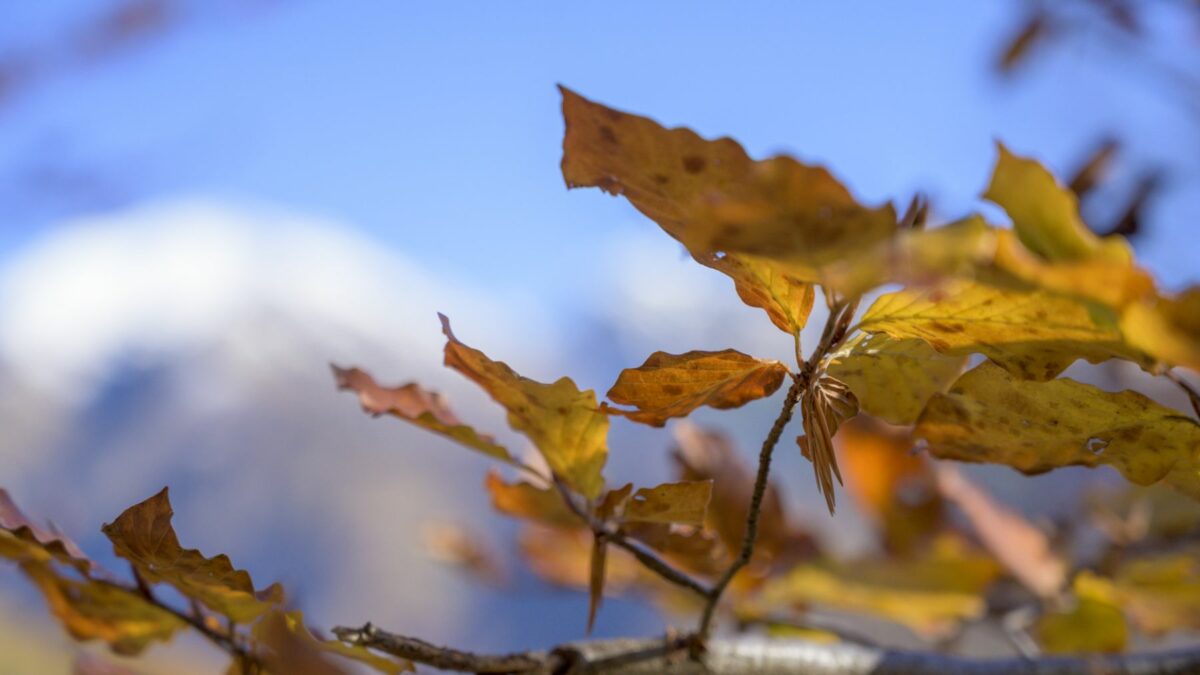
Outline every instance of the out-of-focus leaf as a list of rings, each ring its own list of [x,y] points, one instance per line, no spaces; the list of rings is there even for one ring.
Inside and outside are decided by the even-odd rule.
[[[1160,636],[1178,629],[1200,630],[1200,560],[1197,556],[1198,551],[1194,548],[1180,552],[1152,554],[1125,561],[1111,578],[1117,600],[1140,630],[1152,636]]]
[[[44,562],[52,558],[74,567],[82,573],[87,574],[95,565],[72,540],[55,531],[49,531],[33,522],[19,509],[6,490],[0,488],[0,533],[4,533],[0,538],[0,556],[19,562],[29,561]]]
[[[1121,328],[1129,342],[1167,364],[1186,367],[1200,372],[1200,286],[1194,286],[1175,296],[1152,300],[1130,306],[1121,318]]]
[[[1004,74],[1011,73],[1018,65],[1027,60],[1034,47],[1045,40],[1049,33],[1049,22],[1044,12],[1038,10],[1020,24],[1020,28],[1007,41],[997,64],[997,69]]]
[[[1059,184],[1051,173],[1035,160],[1015,155],[1002,144],[997,144],[999,157],[990,183],[983,197],[1001,206],[1013,221],[1014,230],[1022,243],[1032,252],[1049,261],[1075,261],[1099,258],[1116,262],[1130,262],[1133,254],[1127,243],[1120,237],[1100,238],[1087,227],[1080,216],[1076,197],[1069,189]]]
[[[694,256],[695,261],[725,274],[733,280],[739,297],[748,305],[764,309],[774,325],[791,335],[797,335],[806,324],[814,303],[815,294],[813,285],[790,274],[784,266],[770,260],[754,256],[723,253],[708,253]]]
[[[498,511],[507,515],[536,521],[549,526],[563,528],[577,528],[583,525],[579,518],[567,508],[563,502],[563,498],[555,489],[540,487],[526,482],[506,483],[497,472],[493,471],[486,476],[486,487],[491,496],[493,507]]]
[[[1199,499],[1197,457],[1200,446],[1200,424],[1178,412],[1165,407],[1134,391],[1112,393],[1065,378],[1048,382],[1023,381],[992,364],[986,362],[963,375],[947,393],[934,396],[916,425],[915,436],[929,441],[931,452],[941,458],[1004,464],[1031,475],[1070,465],[1111,465],[1133,482],[1144,486],[1161,480]]]
[[[124,667],[97,654],[81,651],[75,655],[71,675],[139,675],[135,671]]]
[[[358,662],[386,675],[397,675],[402,672],[411,672],[416,670],[411,662],[377,654],[362,646],[347,644],[337,640],[322,640],[313,635],[304,622],[303,612],[297,611],[285,612],[273,610],[254,626],[254,638],[267,648],[261,656],[272,672],[281,675],[340,675],[347,672],[326,657],[333,655]]]
[[[642,488],[637,491],[627,505],[624,516],[627,521],[674,523],[701,526],[705,518],[705,514],[712,497],[713,480],[704,480],[662,484],[653,488]]]
[[[609,411],[623,415],[635,421],[661,427],[670,417],[685,417],[697,408],[705,405],[719,409],[731,409],[770,395],[779,388],[789,370],[780,362],[757,359],[732,349],[717,352],[691,351],[679,356],[656,351],[639,368],[624,369],[606,396],[616,403],[635,406],[636,412],[606,407]]]
[[[505,363],[491,360],[480,351],[466,345],[455,337],[445,316],[439,315],[447,341],[445,349],[445,365],[458,371],[476,383],[508,411],[508,422],[512,428],[524,434],[533,442],[554,472],[585,497],[596,498],[605,484],[601,473],[607,457],[608,416],[598,410],[595,394],[592,390],[580,391],[571,379],[564,377],[551,384],[545,384],[520,376]]]
[[[864,411],[894,424],[905,425],[914,423],[932,394],[942,392],[957,378],[966,362],[966,356],[942,354],[920,338],[897,339],[881,333],[858,335],[829,357],[827,372],[848,386]]]
[[[1085,571],[1076,578],[1074,585],[1074,604],[1065,610],[1047,613],[1041,616],[1034,627],[1034,632],[1040,645],[1046,652],[1054,654],[1083,653],[1116,653],[1124,650],[1129,639],[1129,631],[1111,584]]]
[[[74,639],[82,641],[103,640],[116,653],[124,655],[137,655],[153,642],[170,640],[175,633],[187,627],[185,622],[172,614],[152,604],[140,595],[111,584],[91,579],[78,580],[59,574],[50,563],[24,563],[22,569],[42,593],[51,611]]]
[[[673,427],[677,445],[673,453],[680,480],[713,480],[712,496],[705,522],[719,537],[729,551],[738,551],[742,543],[748,506],[753,489],[754,475],[728,437],[716,431],[683,422]],[[766,562],[810,555],[816,550],[811,537],[795,528],[787,520],[777,486],[769,482],[762,501],[754,560]]]
[[[931,547],[918,557],[860,560],[841,563],[829,561],[799,565],[782,577],[768,581],[762,592],[763,601],[773,604],[789,603],[801,607],[815,605],[877,616],[897,622],[924,636],[945,634],[963,620],[977,618],[985,611],[986,605],[982,595],[998,574],[999,569],[991,559],[970,551],[960,540],[945,537],[935,541]]]
[[[860,416],[843,425],[837,437],[837,451],[846,475],[846,487],[860,510],[880,528],[886,549],[901,555],[908,554],[930,537],[943,522],[945,505],[935,487],[929,461],[923,456],[914,454],[912,438],[908,433]]]
[[[1066,582],[1068,569],[1064,560],[1053,550],[1049,538],[1021,515],[994,501],[989,495],[954,468],[946,465],[939,465],[934,468],[937,486],[943,496],[964,514],[979,539],[991,554],[1024,586],[1041,598],[1051,598],[1057,595]]]
[[[697,527],[685,527],[664,523],[633,522],[622,525],[622,531],[629,536],[645,544],[686,569],[705,575],[714,575],[725,570],[728,566],[730,557],[722,542],[712,533]]]
[[[586,633],[590,635],[594,627],[595,619],[603,597],[606,570],[607,552],[607,540],[601,535],[597,534],[593,538],[593,543],[589,567],[589,603]]]
[[[858,413],[858,403],[853,394],[845,384],[830,375],[826,375],[815,380],[801,400],[804,434],[796,439],[803,456],[812,462],[819,492],[824,496],[830,513],[835,511],[834,477],[840,484],[842,480],[833,443],[833,439],[841,424]]]
[[[157,494],[125,510],[113,523],[104,525],[102,530],[113,543],[115,553],[129,561],[147,583],[168,583],[186,596],[199,601],[211,609],[239,623],[247,623],[266,612],[280,599],[276,585],[256,595],[249,573],[234,568],[226,555],[205,558],[198,550],[182,548],[171,524],[172,511],[166,487]]]
[[[578,590],[588,590],[591,581],[593,533],[583,530],[566,530],[532,526],[522,529],[518,541],[520,552],[532,571],[548,583]],[[647,574],[636,561],[626,555],[618,548],[608,553],[606,561],[605,592],[612,594],[627,589],[640,579],[640,575]]]
[[[1119,142],[1114,138],[1109,137],[1101,140],[1075,172],[1068,182],[1068,189],[1075,195],[1077,199],[1081,199],[1102,182],[1107,174],[1120,147]]]
[[[603,520],[608,520],[620,517],[624,515],[629,498],[633,490],[633,483],[629,483],[619,488],[607,491],[595,509],[595,516]]]
[[[1175,490],[1160,486],[1145,487],[1126,484],[1119,487],[1095,490],[1088,495],[1086,502],[1094,524],[1114,543],[1125,546],[1145,540],[1156,543],[1171,542],[1188,537],[1200,530],[1200,506],[1192,499]]]
[[[498,556],[488,547],[480,536],[459,524],[450,522],[428,523],[422,530],[422,540],[426,550],[431,557],[442,563],[460,568],[479,580],[498,587],[506,581],[507,576]]]
[[[733,139],[706,140],[686,128],[667,129],[647,118],[616,111],[561,88],[566,126],[562,171],[568,187],[598,187],[609,193],[622,195],[697,256],[718,252],[749,254],[806,265],[821,264],[890,236],[896,229],[896,214],[890,205],[875,209],[862,207],[843,186],[823,168],[807,166],[783,155],[755,163]]]
[[[389,414],[450,438],[466,446],[503,461],[514,463],[507,449],[497,444],[491,436],[478,433],[471,427],[462,423],[453,412],[440,394],[425,389],[416,383],[409,383],[399,387],[387,388],[378,385],[371,375],[357,368],[343,369],[337,366],[332,366],[338,389],[354,391],[357,395],[364,411],[375,416]]]
[[[955,281],[939,287],[895,292],[881,296],[862,317],[858,327],[870,333],[884,333],[896,339],[920,338],[940,352],[949,355],[983,354],[1012,373],[1026,379],[1044,380],[1054,378],[1073,362],[1081,358],[1096,363],[1112,358],[1122,358],[1142,362],[1141,354],[1125,345],[1121,333],[1115,326],[1099,324],[1087,306],[1069,299],[1043,292],[1017,292],[965,281]]]

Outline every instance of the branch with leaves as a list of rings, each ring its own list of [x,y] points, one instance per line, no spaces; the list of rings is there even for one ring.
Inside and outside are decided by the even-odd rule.
[[[116,582],[63,536],[35,526],[6,499],[0,504],[0,556],[17,562],[70,634],[130,655],[190,627],[229,654],[240,673],[344,672],[336,660],[350,658],[389,674],[416,664],[469,672],[795,672],[1091,672],[1091,667],[1190,673],[1197,652],[1119,657],[1132,640],[1200,626],[1200,512],[1200,421],[1133,391],[1113,392],[1060,376],[1075,361],[1127,360],[1182,387],[1200,415],[1195,389],[1177,369],[1200,369],[1200,287],[1175,295],[1161,293],[1120,236],[1098,237],[1082,223],[1075,196],[1038,163],[998,145],[998,160],[984,198],[1005,209],[1013,227],[992,226],[979,214],[927,228],[924,200],[914,199],[903,217],[890,205],[864,206],[827,170],[783,156],[755,162],[731,139],[714,140],[603,106],[562,89],[566,131],[562,171],[569,187],[596,187],[623,197],[684,246],[695,261],[729,277],[742,301],[763,311],[795,348],[796,367],[730,350],[654,354],[618,375],[604,402],[566,377],[544,384],[460,341],[443,315],[444,364],[471,380],[501,406],[536,454],[527,459],[460,419],[443,396],[415,382],[386,388],[360,369],[333,367],[337,387],[355,393],[365,413],[398,418],[482,454],[513,473],[489,472],[485,484],[495,510],[523,521],[522,553],[535,572],[550,582],[587,590],[589,633],[608,592],[639,592],[696,622],[693,628],[652,640],[584,642],[533,653],[485,655],[439,646],[372,626],[334,628],[335,640],[318,638],[276,585],[260,590],[226,558],[182,548],[172,528],[166,490],[128,509],[103,530],[132,569],[132,582]],[[1052,536],[937,459],[993,463],[1034,475],[1065,466],[1110,466],[1138,486],[1168,485],[1187,508],[1172,507],[1162,488],[1098,500],[1090,519],[1108,543],[1093,557],[1076,556],[1070,538],[1085,535],[1083,524],[1065,524]],[[879,554],[841,560],[789,517],[770,466],[795,410],[800,410],[799,452],[812,463],[817,489],[834,515],[836,483],[843,485],[878,534]],[[612,418],[661,428],[674,420],[676,479],[652,486],[609,485],[604,474]],[[701,407],[728,411],[774,395],[788,382],[782,405],[751,468],[724,435],[682,420]],[[899,626],[930,647],[922,652],[891,651],[811,620],[814,608],[868,616]],[[980,663],[934,652],[957,642],[967,626],[998,621],[1026,660]],[[800,341],[819,291],[828,311],[819,342],[806,357]],[[807,640],[759,640],[728,635],[731,628],[797,632]],[[168,585],[188,600],[185,608],[158,599],[156,586]]]

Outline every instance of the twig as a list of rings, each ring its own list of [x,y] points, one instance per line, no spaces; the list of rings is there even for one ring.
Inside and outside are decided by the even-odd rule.
[[[1200,417],[1200,392],[1179,375],[1169,370],[1165,374],[1166,377],[1180,387],[1186,393],[1197,416]]]
[[[393,634],[367,623],[360,628],[335,627],[331,630],[341,642],[372,648],[391,655],[444,670],[480,673],[517,673],[536,672],[546,668],[550,658],[548,654],[537,652],[485,655],[438,646],[420,639]]]
[[[760,452],[758,469],[748,512],[742,546],[739,555],[711,589],[697,631],[701,639],[706,639],[709,633],[714,613],[723,593],[735,575],[750,562],[756,540],[761,507],[768,481],[772,454],[785,427],[791,419],[794,408],[803,390],[805,378],[795,377],[789,389],[781,411],[764,441]]]

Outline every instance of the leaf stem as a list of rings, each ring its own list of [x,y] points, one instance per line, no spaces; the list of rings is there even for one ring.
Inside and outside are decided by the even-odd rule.
[[[1165,374],[1166,377],[1180,387],[1186,393],[1197,416],[1200,417],[1200,392],[1181,376],[1169,370]]]

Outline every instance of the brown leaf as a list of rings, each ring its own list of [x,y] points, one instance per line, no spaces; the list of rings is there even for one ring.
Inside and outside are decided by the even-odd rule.
[[[358,662],[386,675],[397,675],[402,672],[411,672],[416,669],[411,662],[374,653],[364,646],[347,644],[337,640],[319,640],[304,623],[303,613],[298,611],[286,612],[273,610],[254,626],[253,637],[266,649],[259,655],[274,674],[285,675],[338,675],[347,672],[326,657],[333,655]]]
[[[82,573],[86,574],[93,569],[94,564],[73,541],[56,531],[49,531],[33,522],[19,509],[6,490],[0,488],[0,530],[7,532],[12,538],[0,537],[0,557],[5,557],[19,562],[28,561],[46,561],[51,557],[74,567]]]
[[[205,558],[198,550],[182,548],[171,524],[172,511],[166,487],[157,494],[125,510],[113,523],[104,525],[102,530],[113,543],[115,553],[129,561],[142,579],[149,583],[168,583],[187,597],[194,599],[238,623],[247,623],[266,612],[282,598],[276,585],[257,595],[248,573],[234,568],[226,555]]]
[[[700,528],[674,525],[665,523],[633,522],[624,524],[621,529],[627,535],[643,543],[662,554],[668,559],[685,568],[706,575],[715,575],[725,570],[728,566],[730,557],[721,541],[715,535]]]
[[[586,632],[590,635],[593,629],[596,615],[602,600],[606,573],[607,549],[607,539],[601,534],[594,534],[589,569],[589,606]]]
[[[698,526],[703,525],[706,511],[711,500],[713,480],[661,484],[653,488],[642,488],[637,491],[627,506],[624,515],[626,521],[669,523],[677,523]]]
[[[858,401],[846,385],[833,377],[827,375],[819,378],[810,385],[801,402],[802,421],[805,434],[796,438],[802,454],[812,462],[819,492],[824,496],[830,513],[835,512],[835,497],[833,481],[835,477],[840,485],[842,478],[833,445],[833,439],[842,423],[858,414]]]
[[[1041,598],[1054,598],[1063,588],[1067,581],[1068,565],[1053,549],[1049,538],[1021,515],[996,502],[984,491],[951,465],[939,464],[934,467],[938,489],[947,500],[956,505],[965,516],[979,539],[991,554],[1023,585]]]
[[[1008,40],[997,64],[997,69],[1004,74],[1010,73],[1022,62],[1026,60],[1035,45],[1044,42],[1049,32],[1049,23],[1044,12],[1038,11],[1022,23],[1020,29]]]
[[[462,569],[478,580],[494,586],[502,586],[507,580],[507,575],[498,557],[477,533],[471,531],[460,524],[449,522],[428,523],[422,530],[422,539],[426,552],[434,559],[442,563]]]
[[[450,438],[468,447],[511,464],[516,464],[507,449],[497,444],[491,436],[478,433],[471,427],[462,423],[448,406],[441,394],[424,389],[416,383],[410,383],[394,388],[381,387],[369,374],[357,368],[345,369],[331,365],[339,390],[350,390],[356,392],[364,411],[374,416],[389,414]]]
[[[464,344],[455,337],[445,316],[439,314],[447,341],[445,348],[445,365],[458,371],[476,383],[508,411],[508,422],[512,428],[524,434],[533,442],[555,474],[560,476],[573,488],[589,499],[597,497],[603,488],[602,470],[607,458],[607,436],[609,421],[606,415],[598,410],[594,391],[580,391],[571,379],[564,377],[551,384],[542,383],[520,376],[505,363],[491,360],[483,353]]]
[[[507,483],[501,478],[498,472],[490,471],[487,476],[485,485],[492,498],[492,505],[497,511],[514,517],[533,520],[552,527],[573,529],[582,527],[583,523],[563,502],[563,497],[556,490],[537,486],[527,482]]]
[[[628,411],[607,407],[608,411],[623,415],[635,421],[661,427],[670,417],[685,417],[697,408],[705,405],[719,409],[737,408],[751,401],[771,395],[780,387],[789,370],[781,362],[757,359],[731,349],[717,352],[691,351],[679,356],[655,351],[640,368],[624,369],[606,396],[616,403],[635,406],[638,411]]]

